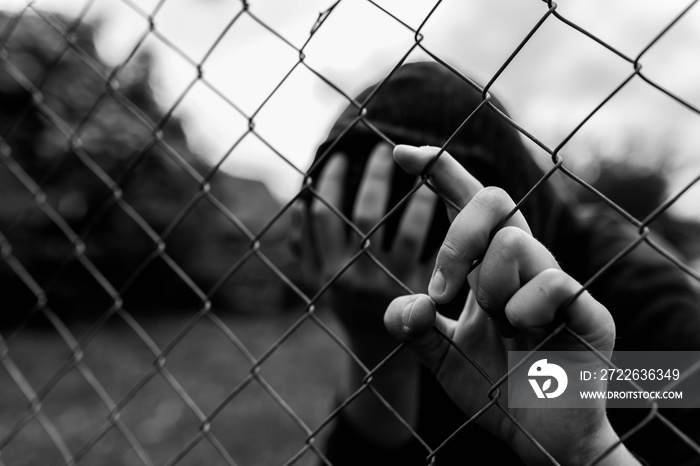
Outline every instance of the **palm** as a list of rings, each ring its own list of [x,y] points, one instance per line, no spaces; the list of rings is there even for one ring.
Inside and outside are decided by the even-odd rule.
[[[490,405],[496,393],[494,384],[508,372],[508,351],[528,351],[534,349],[539,340],[532,335],[522,331],[513,338],[503,338],[478,304],[471,291],[460,320],[445,335],[454,341],[454,346],[450,346],[440,367],[436,368],[436,375],[447,392],[464,412],[470,417]],[[537,456],[537,449],[508,416],[515,418],[522,428],[540,442],[545,450],[554,456],[573,438],[579,438],[582,431],[589,427],[598,426],[604,415],[604,411],[593,409],[580,409],[572,416],[574,409],[538,409],[508,408],[501,392],[499,406],[492,405],[475,420],[481,427],[512,445],[524,457]],[[576,343],[568,333],[562,333],[549,341],[546,350],[571,350]],[[612,341],[603,338],[598,349],[605,351],[612,349]],[[467,390],[471,396],[464,396]]]
[[[350,334],[362,335],[370,333],[386,337],[386,343],[396,346],[395,340],[389,336],[383,325],[383,315],[389,303],[395,298],[407,292],[402,284],[415,291],[425,291],[417,289],[420,286],[424,287],[431,270],[425,265],[414,266],[403,272],[392,266],[390,254],[381,252],[374,255],[379,263],[387,264],[387,271],[380,267],[371,259],[365,255],[358,258],[337,278],[327,293],[331,307]],[[348,246],[347,253],[341,261],[345,264],[353,259],[352,249]],[[343,265],[339,264],[337,269],[326,274],[326,281],[331,280],[333,276]]]
[[[315,202],[311,209],[311,218],[317,238],[324,238],[316,244],[321,269],[322,285],[329,284],[326,296],[351,338],[364,345],[375,345],[366,338],[368,333],[381,339],[377,344],[394,347],[396,343],[388,336],[382,324],[384,309],[395,297],[405,294],[408,289],[421,292],[429,280],[432,261],[422,262],[420,258],[430,224],[437,197],[425,186],[419,189],[406,206],[391,244],[385,248],[383,218],[390,209],[388,205],[392,187],[391,178],[395,168],[389,145],[382,143],[373,148],[357,192],[354,206],[349,216],[356,228],[348,234],[346,224],[326,205],[341,206],[345,195],[343,191],[348,161],[344,155],[335,155],[329,160],[318,181],[318,194],[325,202]],[[367,245],[364,237],[357,230],[371,234]]]

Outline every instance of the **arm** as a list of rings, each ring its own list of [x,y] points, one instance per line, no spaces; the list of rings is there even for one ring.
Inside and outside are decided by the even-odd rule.
[[[455,218],[437,256],[435,270],[429,284],[429,295],[400,296],[391,303],[385,315],[385,324],[391,333],[407,343],[434,373],[446,391],[469,417],[483,408],[484,400],[474,394],[486,394],[491,386],[480,373],[465,361],[460,351],[469,355],[495,380],[507,371],[506,361],[508,349],[532,350],[553,328],[556,317],[604,355],[612,352],[615,336],[615,328],[610,312],[585,292],[565,308],[559,308],[580,290],[580,285],[560,268],[550,253],[533,237],[523,216],[517,210],[503,228],[492,234],[493,230],[516,205],[502,190],[484,188],[447,154],[443,154],[432,168],[432,179],[439,189],[462,209]],[[600,456],[610,447],[618,445],[596,464],[633,465],[639,464],[619,441],[606,416],[604,401],[595,409],[511,409],[510,413],[557,461],[567,465],[584,464]],[[477,419],[478,424],[504,441],[528,464],[549,464],[547,460],[528,438],[497,408],[492,407]],[[400,165],[412,173],[420,174],[438,149],[397,146],[395,156]],[[455,321],[435,313],[435,303],[449,302],[463,285],[466,277],[472,290],[459,320]],[[583,350],[578,340],[563,331],[548,341],[547,350]],[[482,258],[481,265],[467,276],[472,262]],[[455,345],[450,344],[439,333],[446,335]]]
[[[629,253],[610,266],[591,286],[590,291],[610,312],[615,320],[617,331],[616,350],[657,351],[690,351],[700,349],[700,300],[687,275],[673,263],[643,241]],[[587,211],[582,217],[584,231],[589,239],[590,268],[584,280],[640,236],[637,229],[606,209],[595,208]],[[650,423],[626,441],[628,448],[651,464],[700,464],[700,460],[696,450],[688,446],[684,440],[660,423]],[[700,426],[694,409],[663,409],[659,412],[696,443],[700,440]],[[609,411],[609,415],[614,428],[621,432],[625,432],[641,421],[646,413],[625,409]],[[652,237],[655,242],[678,257],[673,248],[661,239]],[[666,445],[662,451],[656,448],[660,444]]]
[[[619,341],[618,350],[692,351],[700,349],[700,298],[693,285],[698,283],[667,258],[643,241],[631,251],[609,267],[607,271],[592,284],[591,291],[611,312],[616,322]],[[582,227],[589,240],[587,248],[591,260],[584,279],[590,277],[639,237],[638,229],[607,209],[590,207],[580,209],[579,216]],[[677,258],[683,258],[673,247],[652,233],[651,238],[654,242]]]

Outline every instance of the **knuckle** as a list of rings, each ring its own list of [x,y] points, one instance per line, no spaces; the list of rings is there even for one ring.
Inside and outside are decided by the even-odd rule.
[[[487,186],[481,189],[474,195],[474,199],[478,202],[485,204],[493,204],[502,202],[505,200],[509,200],[510,196],[503,189],[496,186]]]
[[[573,296],[576,291],[573,287],[572,278],[560,269],[549,268],[540,272],[539,276],[538,285],[535,291],[539,295],[541,302],[563,302]]]
[[[480,190],[474,197],[474,202],[486,208],[494,209],[506,205],[506,206],[513,205],[513,202],[509,195],[502,188],[494,186],[489,186]]]
[[[464,259],[465,253],[459,249],[457,244],[455,244],[455,240],[448,236],[445,240],[440,247],[438,254],[438,261],[453,260],[458,261]]]
[[[556,284],[552,281],[543,284],[539,284],[536,290],[540,297],[543,302],[548,302],[552,300],[554,294],[556,297],[556,293],[552,293],[556,288]],[[556,277],[548,277],[550,280]]]
[[[480,284],[475,290],[475,298],[477,303],[481,309],[485,312],[490,315],[493,313],[496,303],[493,294],[489,289],[485,287]]]
[[[508,256],[517,256],[525,246],[525,242],[528,236],[526,232],[519,228],[512,226],[507,226],[502,228],[495,234],[491,244],[497,247],[498,251],[502,254]]]
[[[550,268],[543,271],[540,273],[546,278],[542,281],[547,284],[540,287],[540,292],[548,298],[554,293],[560,293],[569,291],[571,281],[568,275],[562,270]]]

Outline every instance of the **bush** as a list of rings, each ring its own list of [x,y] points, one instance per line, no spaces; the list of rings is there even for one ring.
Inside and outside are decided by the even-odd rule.
[[[114,76],[113,87],[107,79],[111,71],[96,55],[91,26],[82,25],[69,35],[66,19],[23,16],[18,21],[0,14],[0,47],[4,47],[5,59],[0,66],[0,143],[4,155],[0,167],[0,229],[15,256],[48,296],[48,306],[64,319],[94,318],[115,304],[113,289],[118,292],[128,310],[188,308],[202,306],[202,297],[189,284],[190,279],[206,293],[250,247],[248,238],[204,196],[207,190],[236,212],[236,205],[257,203],[255,214],[239,213],[253,232],[280,207],[260,183],[239,180],[219,172],[212,176],[209,184],[201,183],[212,168],[188,150],[181,124],[174,116],[158,127],[164,116],[149,87],[150,55],[142,51]],[[8,325],[24,318],[37,301],[36,292],[30,292],[27,275],[0,261],[0,289],[5,310],[0,317],[0,323]],[[236,289],[268,282],[271,296],[277,296],[281,283],[261,262],[252,259],[214,297],[215,304],[242,309],[249,298],[238,299]],[[280,240],[283,224],[265,235],[262,252],[288,260]],[[274,299],[264,305],[278,306]]]

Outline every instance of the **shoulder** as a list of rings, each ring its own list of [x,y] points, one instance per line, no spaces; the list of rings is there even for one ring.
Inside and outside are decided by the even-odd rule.
[[[581,241],[581,245],[588,258],[589,268],[598,269],[609,264],[613,266],[617,263],[633,269],[640,267],[650,266],[665,270],[674,270],[681,275],[687,275],[683,270],[686,260],[678,250],[652,228],[636,224],[634,219],[628,219],[608,206],[584,204],[573,210],[577,225],[577,238]]]
[[[587,285],[593,296],[609,309],[616,321],[620,349],[700,349],[700,303],[695,280],[688,272],[682,256],[673,246],[652,231],[636,226],[606,206],[583,206],[576,211],[577,237],[581,243],[579,257],[585,257],[581,281]]]

